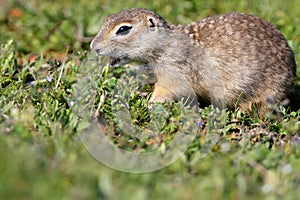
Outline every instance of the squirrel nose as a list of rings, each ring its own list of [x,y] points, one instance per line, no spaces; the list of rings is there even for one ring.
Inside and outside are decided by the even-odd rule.
[[[95,47],[91,49],[95,52],[97,52],[95,53],[99,56],[104,56],[105,54],[102,48],[96,47]]]
[[[101,49],[96,49],[94,50],[97,54],[101,54]]]
[[[91,50],[95,51],[98,55],[100,55],[104,52],[103,51],[99,46],[98,44],[97,46],[97,41],[94,41],[97,39],[95,39],[91,42],[90,46]]]
[[[101,54],[102,50],[101,52],[101,48],[100,48],[95,45],[94,46],[92,42],[90,46],[91,50],[92,50],[96,52],[97,54]]]
[[[91,41],[90,45],[90,49],[96,51],[98,53],[100,53],[100,50],[97,46],[97,37],[96,37]]]

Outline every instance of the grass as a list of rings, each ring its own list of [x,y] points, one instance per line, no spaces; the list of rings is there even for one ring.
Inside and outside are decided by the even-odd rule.
[[[201,18],[231,11],[253,13],[275,24],[284,34],[295,52],[296,62],[300,64],[300,27],[299,0],[283,1],[182,1],[131,1],[105,1],[40,1],[1,1],[0,16],[0,45],[0,86],[0,145],[0,199],[166,199],[295,199],[299,196],[300,172],[300,150],[299,146],[300,120],[299,100],[300,94],[300,74],[298,69],[295,97],[296,108],[278,108],[277,115],[270,115],[268,120],[262,120],[248,116],[238,111],[229,111],[225,112],[226,123],[219,118],[218,111],[210,106],[197,112],[183,109],[182,104],[173,102],[168,105],[157,105],[153,108],[156,112],[149,112],[148,103],[150,87],[142,88],[143,98],[134,79],[123,75],[131,72],[123,68],[109,69],[105,66],[100,70],[94,61],[95,57],[89,54],[89,41],[97,33],[105,16],[129,7],[147,7],[155,10],[172,23],[187,23]],[[139,174],[121,172],[106,166],[93,158],[80,139],[80,133],[90,125],[90,113],[96,113],[99,120],[105,119],[106,132],[113,144],[129,151],[148,152],[157,149],[163,153],[176,136],[179,129],[189,133],[193,130],[185,122],[196,120],[199,131],[196,138],[186,150],[182,157],[169,166],[157,171]],[[216,144],[212,141],[211,152],[205,155],[206,135],[215,131],[222,133]],[[126,135],[126,129],[130,125],[148,134],[137,137]],[[116,116],[131,117],[130,124],[115,120]],[[154,140],[149,129],[155,126],[160,134]],[[115,91],[123,92],[120,96],[126,99],[116,98]],[[124,107],[129,108],[129,112],[124,112]],[[122,157],[115,158],[122,162]],[[89,83],[97,80],[95,85]]]

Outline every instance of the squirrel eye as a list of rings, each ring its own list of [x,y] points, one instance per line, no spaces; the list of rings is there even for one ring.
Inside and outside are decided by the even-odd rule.
[[[127,35],[129,33],[132,28],[131,26],[121,26],[116,33],[118,35]]]

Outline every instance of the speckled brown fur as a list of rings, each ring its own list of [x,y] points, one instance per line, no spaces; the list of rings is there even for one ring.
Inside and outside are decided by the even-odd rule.
[[[202,101],[220,106],[225,105],[232,109],[237,105],[242,109],[251,113],[253,104],[257,106],[260,116],[264,115],[268,102],[277,103],[287,97],[293,92],[296,70],[296,65],[293,52],[283,35],[271,24],[253,15],[238,13],[230,13],[212,17],[185,25],[175,25],[167,23],[164,19],[151,10],[139,8],[133,8],[108,16],[105,20],[100,31],[91,44],[91,48],[101,55],[120,59],[122,64],[132,61],[136,61],[153,66],[157,79],[151,101],[158,102],[176,100],[194,93]],[[119,28],[124,25],[132,28],[125,36],[116,34]]]

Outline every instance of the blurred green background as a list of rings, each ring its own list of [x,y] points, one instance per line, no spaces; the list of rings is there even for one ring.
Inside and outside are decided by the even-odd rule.
[[[72,1],[68,0],[56,1],[36,1],[32,0],[26,1],[2,1],[0,11],[1,32],[0,41],[4,41],[10,38],[14,38],[17,41],[18,49],[23,52],[36,52],[63,51],[67,46],[74,50],[79,48],[88,49],[88,42],[99,30],[103,20],[108,14],[114,13],[127,8],[136,7],[143,7],[153,9],[171,23],[180,23],[184,24],[207,17],[232,11],[236,11],[255,14],[275,24],[285,35],[292,45],[297,55],[297,51],[299,46],[299,1],[295,0],[283,1],[273,1],[269,0],[259,1],[226,1],[222,0],[198,1],[194,0],[186,1],[181,0],[171,1],[137,1],[129,0],[125,3],[122,1],[105,1],[101,0],[97,1]]]
[[[227,139],[222,139],[211,154],[203,159],[190,162],[188,158],[193,152],[166,168],[156,172],[144,174],[129,174],[110,169],[92,158],[81,143],[76,133],[78,120],[69,109],[67,101],[72,92],[72,85],[76,79],[76,73],[81,61],[89,50],[89,43],[99,30],[106,15],[131,7],[143,7],[153,9],[169,22],[184,24],[207,17],[233,11],[255,14],[275,24],[285,36],[295,52],[296,62],[300,64],[300,0],[255,0],[251,1],[237,0],[173,0],[138,1],[108,0],[59,0],[29,1],[0,0],[0,42],[1,46],[0,61],[1,74],[0,121],[0,199],[139,199],[300,199],[300,153],[299,142],[297,138],[289,140],[282,146],[269,149],[269,143],[255,142],[246,139],[242,145],[234,143]],[[287,112],[280,120],[264,124],[270,131],[288,138],[288,133],[299,135],[299,122],[300,111],[295,111],[291,114]],[[60,67],[63,61],[65,70],[57,88],[55,82],[44,81],[46,74],[40,74],[44,67],[54,66]],[[262,125],[257,120],[248,126],[259,132]],[[59,71],[51,72],[54,81],[59,78]],[[41,82],[30,88],[27,83],[33,80]],[[230,150],[222,150],[222,144],[230,144]],[[299,89],[299,69],[297,81]],[[69,57],[65,60],[66,52]]]

